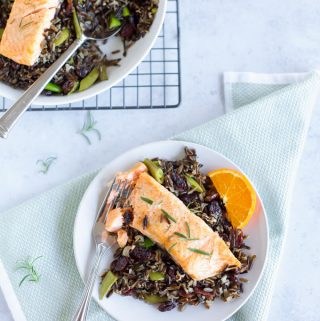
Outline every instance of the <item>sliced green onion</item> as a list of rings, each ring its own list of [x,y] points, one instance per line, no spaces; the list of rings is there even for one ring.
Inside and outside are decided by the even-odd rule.
[[[70,35],[70,30],[67,28],[66,28],[62,30],[58,38],[55,39],[54,43],[57,47],[61,45],[66,41],[69,39]]]
[[[196,191],[201,193],[205,191],[204,190],[202,186],[191,176],[189,175],[185,175],[186,179],[188,183],[192,188],[193,189]]]
[[[156,14],[158,10],[157,8],[152,8],[152,11],[151,9],[152,14]]]
[[[113,29],[117,28],[121,26],[121,21],[117,18],[116,18],[114,14],[111,14],[109,18],[109,29]]]
[[[117,280],[118,279],[116,275],[115,275],[110,271],[108,271],[101,284],[100,283],[99,292],[99,299],[101,300],[108,294],[111,289],[113,285]]]
[[[122,11],[122,15],[123,17],[127,17],[131,15],[130,11],[129,11],[128,7],[124,7]]]
[[[45,90],[57,93],[61,93],[62,91],[62,87],[54,83],[50,82],[46,85]]]
[[[155,281],[161,281],[165,279],[165,275],[163,273],[157,272],[151,271],[153,272],[150,272],[149,276],[150,280]]]
[[[107,67],[104,65],[100,65],[99,70],[99,78],[101,81],[105,81],[108,80]]]
[[[74,85],[70,91],[69,91],[68,95],[70,95],[77,91],[79,87],[80,83],[81,82],[77,81],[74,83]]]
[[[0,28],[0,40],[1,40],[4,32],[4,28]]]
[[[99,71],[98,67],[95,67],[87,76],[80,81],[80,85],[79,90],[80,92],[85,90],[92,86],[98,79],[99,77]]]
[[[73,8],[73,22],[76,35],[77,39],[80,39],[82,35],[82,31],[75,8]]]
[[[145,159],[143,162],[147,167],[151,175],[158,183],[163,184],[164,180],[164,174],[162,169],[149,159]]]
[[[152,240],[145,236],[144,239],[144,241],[138,244],[140,245],[140,246],[148,249],[149,248],[153,247],[155,244],[156,243],[152,241]]]

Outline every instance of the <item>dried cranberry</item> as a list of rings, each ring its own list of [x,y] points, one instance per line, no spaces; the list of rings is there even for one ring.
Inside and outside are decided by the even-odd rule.
[[[175,308],[176,306],[176,304],[174,302],[170,301],[163,303],[159,305],[158,310],[162,312],[170,311],[171,310]]]
[[[185,290],[183,289],[179,289],[178,293],[179,295],[179,296],[187,298],[192,296],[192,294],[190,293],[185,292]]]
[[[181,176],[176,173],[177,172],[172,172],[171,177],[175,187],[178,191],[182,192],[187,191],[187,185],[185,179]]]
[[[120,256],[120,257],[112,262],[111,267],[112,271],[115,272],[120,272],[124,270],[127,266],[129,262],[129,260],[128,258],[124,256]]]
[[[138,261],[145,261],[150,259],[151,255],[151,251],[142,247],[138,246],[137,246],[130,252],[130,256],[134,259]]]
[[[127,288],[129,289],[122,290],[121,294],[124,296],[129,296],[133,295],[134,292],[133,289]]]
[[[207,299],[212,300],[214,296],[213,292],[207,292],[202,289],[199,287],[195,286],[194,288],[194,292],[198,295],[205,296]]]

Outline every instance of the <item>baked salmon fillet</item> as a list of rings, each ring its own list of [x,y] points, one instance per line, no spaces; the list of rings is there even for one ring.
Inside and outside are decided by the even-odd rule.
[[[20,64],[31,66],[36,63],[40,55],[42,48],[42,43],[44,39],[44,31],[50,27],[51,21],[54,17],[56,11],[59,4],[59,0],[15,0],[0,43],[0,54]]]
[[[170,192],[147,173],[141,173],[130,196],[130,204],[133,209],[133,219],[131,226],[154,241],[167,250],[175,262],[182,267],[189,276],[195,280],[202,280],[216,275],[221,272],[228,266],[236,266],[240,268],[241,264],[232,253],[221,237],[215,232],[200,218],[194,214],[174,195]]]

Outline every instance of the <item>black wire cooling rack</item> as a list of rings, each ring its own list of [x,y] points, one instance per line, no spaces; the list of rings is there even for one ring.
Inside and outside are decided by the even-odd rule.
[[[179,106],[181,99],[181,82],[180,59],[180,41],[179,18],[179,11],[178,0],[168,0],[167,12],[164,24],[161,32],[154,46],[148,55],[140,65],[129,75],[122,81],[107,91],[95,97],[76,103],[66,105],[46,106],[32,105],[29,110],[33,111],[66,110],[91,110],[124,109],[174,108]],[[5,111],[12,103],[4,98],[0,100],[0,111]]]

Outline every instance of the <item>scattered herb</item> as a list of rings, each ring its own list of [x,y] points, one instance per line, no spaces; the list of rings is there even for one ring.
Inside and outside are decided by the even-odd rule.
[[[146,229],[148,225],[148,218],[146,215],[143,220],[143,229]]]
[[[26,281],[38,283],[40,279],[40,275],[35,268],[34,263],[39,259],[43,257],[41,256],[38,257],[34,259],[30,258],[32,257],[27,257],[27,258],[23,260],[17,261],[16,268],[16,270],[23,270],[27,273],[26,274],[21,280],[19,284],[19,288],[23,283],[25,281]]]
[[[91,132],[95,132],[99,140],[101,140],[101,135],[98,129],[94,128],[97,123],[93,118],[93,117],[90,111],[88,111],[86,115],[84,123],[82,129],[78,132],[80,135],[84,137],[88,144],[91,145],[91,141],[87,135],[87,134]]]
[[[188,248],[189,250],[195,253],[204,255],[209,256],[211,256],[211,254],[209,254],[209,253],[198,249],[192,248]]]
[[[181,238],[181,240],[190,241],[200,240],[198,239],[200,238]]]
[[[142,196],[140,197],[141,199],[142,200],[148,204],[151,205],[153,204],[153,201],[150,199]]]
[[[188,239],[187,238],[184,234],[178,232],[174,232],[174,234],[184,239]]]
[[[53,156],[51,157],[46,158],[48,159],[42,160],[37,160],[36,164],[41,164],[41,166],[42,168],[38,171],[44,174],[48,174],[47,173],[49,170],[51,166],[54,162],[55,161],[57,160],[57,157],[53,157]]]
[[[191,238],[190,227],[188,222],[185,222],[187,230],[189,240]]]
[[[161,209],[161,210],[163,214],[167,219],[172,221],[172,222],[176,223],[176,221],[170,214],[165,211],[166,210]]]
[[[167,251],[169,252],[178,244],[176,243],[173,244],[169,247]]]

